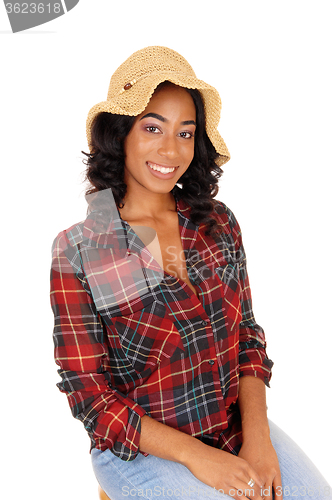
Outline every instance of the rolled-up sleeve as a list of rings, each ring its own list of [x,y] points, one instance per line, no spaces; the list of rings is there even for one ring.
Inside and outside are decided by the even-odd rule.
[[[244,260],[240,266],[241,300],[242,320],[239,326],[239,352],[240,376],[249,375],[261,378],[268,387],[271,377],[271,370],[274,363],[267,357],[266,350],[266,344],[264,330],[256,323],[253,312],[250,286],[246,266],[246,261],[244,257]]]
[[[263,380],[266,385],[269,386],[273,361],[268,358],[266,351],[266,345],[265,334],[263,328],[257,324],[254,315],[252,305],[252,300],[247,268],[246,256],[242,241],[242,235],[240,227],[232,212],[229,211],[230,223],[232,230],[234,245],[234,251],[235,259],[238,265],[239,273],[240,297],[242,318],[239,327],[239,354],[240,376],[249,375],[257,377]]]
[[[51,304],[55,319],[54,334],[55,360],[59,368],[58,372],[62,380],[57,384],[61,392],[66,393],[73,416],[83,422],[92,442],[92,446],[104,450],[108,448],[121,459],[129,461],[134,459],[139,451],[140,419],[146,412],[132,400],[111,387],[109,373],[105,367],[109,364],[109,357],[106,330],[94,305],[80,262],[80,257],[76,248],[71,245],[64,231],[54,240],[51,276]]]

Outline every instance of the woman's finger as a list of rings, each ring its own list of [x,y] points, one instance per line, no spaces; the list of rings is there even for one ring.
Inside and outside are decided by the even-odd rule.
[[[260,484],[256,483],[253,486],[252,483],[248,484],[250,481],[246,483],[241,481],[237,484],[237,489],[234,488],[231,492],[232,493],[236,492],[236,498],[243,500],[244,499],[258,500],[262,500]]]
[[[283,500],[283,493],[281,476],[280,471],[275,477],[273,481],[273,486],[275,497],[276,500]]]
[[[264,486],[264,483],[256,471],[255,471],[251,467],[251,469],[249,473],[250,475],[248,479],[246,479],[246,487],[247,491],[254,490],[255,498],[261,497],[261,491]]]
[[[247,461],[245,467],[243,467],[241,473],[238,477],[249,487],[260,490],[261,486],[262,488],[264,484],[264,482],[259,475],[250,464],[249,465]]]
[[[273,498],[272,481],[268,480],[261,490],[261,495],[263,499],[268,500],[272,500]]]

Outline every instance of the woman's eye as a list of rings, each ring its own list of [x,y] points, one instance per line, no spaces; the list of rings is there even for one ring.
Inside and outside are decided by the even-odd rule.
[[[181,132],[180,135],[180,137],[187,139],[191,139],[190,138],[194,137],[194,134],[190,132]]]
[[[153,126],[148,126],[147,125],[146,130],[151,133],[155,133],[159,132],[159,129],[157,127]]]

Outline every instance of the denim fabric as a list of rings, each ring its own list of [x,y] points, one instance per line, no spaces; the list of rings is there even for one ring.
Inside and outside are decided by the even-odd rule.
[[[230,500],[230,496],[220,493],[196,479],[188,469],[183,465],[156,457],[151,455],[147,457],[140,455],[133,461],[129,462],[124,461],[115,456],[111,451],[107,450],[103,452],[97,449],[92,449],[92,461],[94,472],[101,487],[112,500],[121,500],[137,498],[151,499],[177,497],[181,499],[196,500],[204,498],[211,499]],[[282,477],[284,500],[293,500],[293,498],[317,500],[332,500],[332,489],[314,465],[299,447],[281,430],[270,421],[271,439],[279,459]],[[275,499],[277,500],[281,492],[275,492]]]

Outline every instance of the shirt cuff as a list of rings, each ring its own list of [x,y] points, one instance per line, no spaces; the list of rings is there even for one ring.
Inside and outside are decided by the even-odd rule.
[[[109,408],[105,408],[104,411],[99,413],[98,421],[93,436],[96,447],[102,450],[109,448],[116,456],[125,461],[129,461],[134,460],[139,453],[139,449],[141,426],[141,417],[145,415],[145,410],[139,405],[129,398],[116,391],[116,399]]]
[[[239,358],[240,368],[240,376],[254,376],[261,379],[267,387],[271,387],[269,383],[272,375],[272,371],[273,361],[268,358],[264,349],[262,347],[258,349],[247,349],[244,351],[240,352]]]

